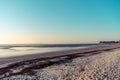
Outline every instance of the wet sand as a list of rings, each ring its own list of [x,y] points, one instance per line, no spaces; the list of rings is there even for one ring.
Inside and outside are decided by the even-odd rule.
[[[109,46],[101,46],[88,48],[75,50],[64,51],[60,51],[56,52],[57,51],[53,52],[41,53],[39,55],[39,53],[28,55],[19,56],[4,58],[0,58],[0,67],[3,67],[9,64],[23,61],[28,60],[39,58],[43,58],[56,57],[68,55],[70,55],[74,54],[72,55],[77,54],[86,53],[91,52],[103,50],[112,49],[120,47],[120,44],[113,44]]]
[[[27,77],[23,77],[24,78],[26,78],[32,76],[32,80],[34,78],[36,74],[40,74],[38,75],[40,79],[41,80],[45,79],[49,79],[48,75],[52,76],[50,78],[54,78],[52,77],[56,74],[52,75],[50,75],[51,73],[51,69],[50,70],[51,66],[55,66],[53,67],[52,68],[53,69],[57,70],[61,69],[59,67],[59,65],[65,65],[68,63],[69,65],[73,65],[70,63],[73,62],[73,59],[78,59],[78,62],[80,57],[80,60],[84,58],[84,59],[89,59],[85,57],[89,57],[91,58],[92,59],[94,58],[92,58],[89,56],[93,56],[95,54],[103,53],[104,55],[104,51],[107,55],[110,55],[106,52],[111,53],[111,50],[116,49],[117,49],[118,53],[119,51],[120,50],[116,48],[120,48],[120,44],[112,44],[114,45],[106,46],[102,46],[91,48],[76,50],[69,51],[57,52],[42,54],[38,54],[30,55],[20,56],[12,58],[6,58],[0,59],[1,62],[5,62],[1,64],[5,64],[11,62],[9,63],[14,63],[16,64],[7,65],[9,66],[0,69],[0,76],[3,76],[1,77],[0,78],[8,77],[12,76],[18,78],[16,77],[22,76],[20,77],[27,75],[28,75]],[[85,64],[88,65],[87,62],[86,62],[82,60],[83,62],[80,61],[80,63],[83,63],[79,66],[77,66],[81,69],[78,71],[83,71],[86,69],[79,67]],[[68,68],[67,68],[64,66],[65,68],[61,67],[63,68],[63,71],[67,69],[67,70],[72,70]],[[36,68],[37,69],[38,69],[37,71],[41,70],[39,71],[41,72],[37,72],[35,73]],[[43,69],[47,69],[45,71],[49,73],[45,73]],[[44,77],[42,78],[39,75],[43,76],[41,75],[44,74]],[[67,76],[66,79],[65,78],[65,76],[63,80],[65,80],[67,79]],[[60,72],[58,75],[60,76]],[[52,79],[52,80],[56,80],[56,79]],[[117,53],[116,51],[114,54]],[[73,68],[71,69],[74,69],[74,65]],[[97,57],[95,58],[96,60],[97,58]],[[57,79],[57,80],[58,80],[59,76]],[[40,71],[42,70],[43,72]],[[60,79],[61,80],[62,80],[62,78]],[[39,80],[39,79],[35,79],[38,80]],[[87,61],[89,60],[85,60]],[[56,68],[57,66],[58,68]],[[25,61],[26,60],[28,61]],[[62,77],[62,74],[61,75]]]

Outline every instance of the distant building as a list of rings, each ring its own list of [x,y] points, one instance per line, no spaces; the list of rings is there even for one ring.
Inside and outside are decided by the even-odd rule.
[[[98,43],[106,43],[104,44],[108,43],[106,44],[111,43],[109,44],[114,43],[120,43],[120,39],[119,41],[101,41]]]

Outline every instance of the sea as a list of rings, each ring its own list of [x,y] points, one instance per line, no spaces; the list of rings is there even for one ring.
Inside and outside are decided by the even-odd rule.
[[[38,54],[50,52],[60,51],[64,51],[73,50],[87,48],[92,47],[101,46],[101,44],[0,44],[0,58],[11,57],[16,56],[27,55],[32,54],[36,54],[40,53]]]

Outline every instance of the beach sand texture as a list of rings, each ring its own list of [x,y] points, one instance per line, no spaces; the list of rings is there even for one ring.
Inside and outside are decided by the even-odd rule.
[[[30,70],[35,74],[29,74],[25,73],[16,75],[12,75],[1,79],[6,80],[27,80],[25,79],[32,80],[64,80],[119,80],[120,78],[120,48],[118,48],[116,49],[102,50],[94,52],[87,53],[85,54],[81,54],[76,56],[72,58],[69,57],[70,56],[66,56],[59,58],[54,58],[50,60],[53,61],[53,62],[61,59],[62,60],[58,62],[60,63],[55,63],[49,66],[44,67],[39,69],[40,68],[32,69]],[[12,69],[10,70],[14,72],[20,71],[21,67],[17,67]],[[70,58],[65,59],[67,58],[66,57],[68,57]],[[0,76],[4,76],[2,75],[0,75]],[[39,65],[39,60],[38,63]]]

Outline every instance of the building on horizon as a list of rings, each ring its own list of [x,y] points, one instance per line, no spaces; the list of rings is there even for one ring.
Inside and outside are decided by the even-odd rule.
[[[108,43],[106,44],[111,43],[109,44],[114,43],[120,43],[120,39],[119,41],[101,41],[98,43],[106,43],[104,44]]]

